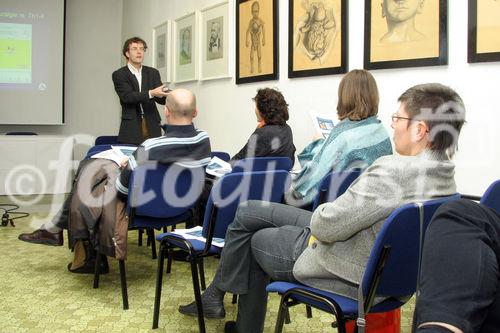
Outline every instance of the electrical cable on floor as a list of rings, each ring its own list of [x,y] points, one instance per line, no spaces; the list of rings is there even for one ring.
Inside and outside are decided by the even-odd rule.
[[[26,217],[28,217],[30,214],[26,212],[21,212],[15,211],[20,208],[19,207],[18,205],[14,204],[0,204],[0,210],[4,210],[1,219],[1,226],[8,226],[9,224],[13,227],[15,227],[14,220]],[[16,216],[11,216],[14,214]]]

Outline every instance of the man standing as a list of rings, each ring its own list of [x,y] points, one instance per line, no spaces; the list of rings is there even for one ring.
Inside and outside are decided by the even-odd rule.
[[[121,121],[118,138],[118,142],[138,145],[146,139],[161,136],[160,123],[161,119],[158,113],[155,103],[165,104],[166,91],[164,92],[159,72],[154,68],[142,65],[147,45],[145,41],[138,37],[133,37],[124,42],[123,53],[127,60],[127,65],[113,72],[112,77],[114,86],[122,107]]]

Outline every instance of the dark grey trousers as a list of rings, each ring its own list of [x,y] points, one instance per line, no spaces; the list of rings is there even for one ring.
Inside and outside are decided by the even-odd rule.
[[[228,228],[225,240],[225,244],[218,270],[213,282],[217,288],[222,290],[240,295],[238,305],[237,329],[239,333],[257,333],[262,332],[266,314],[267,296],[266,287],[270,279],[295,282],[292,271],[295,262],[307,246],[310,233],[309,225],[312,213],[308,211],[285,205],[258,201],[249,201],[239,206],[234,221]]]

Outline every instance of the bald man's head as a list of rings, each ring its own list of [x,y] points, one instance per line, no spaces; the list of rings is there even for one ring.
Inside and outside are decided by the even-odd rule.
[[[166,108],[168,108],[171,117],[176,118],[182,118],[191,120],[192,118],[196,116],[196,98],[194,94],[190,91],[185,89],[173,89],[168,95],[166,102]]]

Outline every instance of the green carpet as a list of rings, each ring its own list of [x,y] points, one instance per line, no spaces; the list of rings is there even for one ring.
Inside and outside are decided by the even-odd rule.
[[[61,201],[60,197],[45,196],[37,205],[23,206],[21,210],[31,212],[31,217],[15,220],[16,227],[0,227],[0,332],[173,332],[178,333],[199,331],[196,318],[184,316],[177,312],[178,305],[192,302],[193,296],[191,277],[188,263],[174,262],[171,274],[165,276],[163,284],[159,329],[151,330],[157,262],[151,259],[151,251],[149,247],[137,245],[137,232],[133,231],[129,233],[129,256],[126,263],[130,310],[123,311],[122,306],[118,262],[113,259],[109,259],[111,273],[101,276],[99,289],[92,289],[93,276],[78,274],[68,272],[66,266],[72,259],[72,254],[65,245],[61,247],[55,247],[25,243],[16,239],[20,233],[31,231],[50,218],[48,214],[52,200]],[[337,332],[331,327],[332,317],[313,309],[313,319],[306,319],[304,306],[298,306],[290,310],[292,324],[285,325],[284,332]],[[273,332],[277,313],[279,298],[275,295],[270,295],[265,326],[265,332]],[[413,301],[403,308],[401,333],[409,333],[413,306]],[[226,320],[234,320],[236,316],[236,305],[231,304],[231,295],[227,295],[225,300]],[[206,320],[207,332],[223,332],[224,320]],[[208,284],[215,271],[218,259],[207,259],[205,265]],[[8,198],[0,196],[0,203],[9,202]]]

